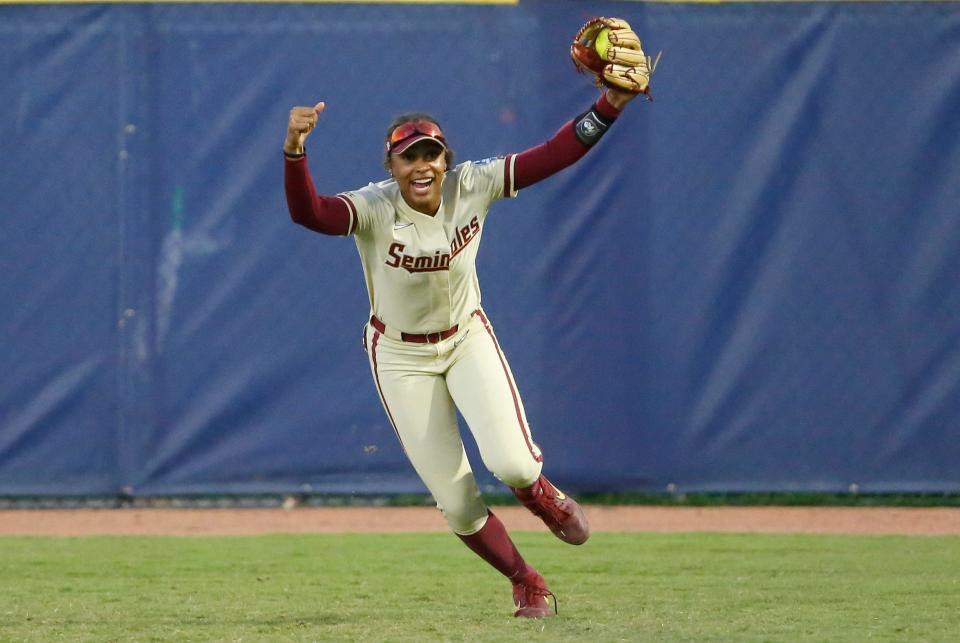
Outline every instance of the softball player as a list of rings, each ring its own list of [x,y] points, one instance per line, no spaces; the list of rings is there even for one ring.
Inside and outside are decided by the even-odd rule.
[[[354,237],[361,259],[371,308],[364,341],[376,390],[405,453],[438,504],[451,529],[472,550],[512,581],[516,616],[537,617],[553,615],[546,596],[552,596],[542,576],[522,558],[499,519],[484,505],[465,453],[455,414],[459,408],[477,444],[485,466],[563,541],[581,545],[589,537],[588,521],[577,503],[550,483],[542,474],[543,455],[533,439],[518,390],[491,323],[481,306],[475,261],[490,205],[574,163],[595,144],[634,95],[607,88],[589,109],[564,125],[549,141],[518,154],[453,166],[453,153],[435,117],[420,112],[399,116],[387,129],[384,161],[391,178],[356,190],[333,195],[317,194],[306,163],[304,143],[324,108],[324,103],[291,109],[284,148],[286,198],[293,221],[322,234]]]

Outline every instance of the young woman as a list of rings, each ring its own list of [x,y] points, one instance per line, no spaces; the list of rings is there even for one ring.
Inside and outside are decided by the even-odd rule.
[[[457,426],[456,410],[461,411],[477,444],[485,466],[562,540],[581,545],[589,536],[588,522],[580,506],[550,483],[542,474],[543,456],[533,440],[514,379],[486,314],[481,307],[475,260],[490,204],[572,165],[594,145],[635,95],[607,89],[587,111],[568,122],[547,142],[517,154],[453,166],[453,150],[436,119],[425,113],[402,114],[387,128],[384,163],[391,178],[353,191],[330,195],[318,195],[308,171],[304,143],[324,109],[324,103],[291,109],[285,143],[285,188],[290,214],[294,222],[326,235],[353,236],[359,249],[372,312],[364,338],[373,379],[384,409],[409,460],[433,496],[451,528],[467,546],[512,581],[516,617],[540,617],[553,615],[546,596],[552,596],[542,576],[522,558],[499,519],[483,504]]]

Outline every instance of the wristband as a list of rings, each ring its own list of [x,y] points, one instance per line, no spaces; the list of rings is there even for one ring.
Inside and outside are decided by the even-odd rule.
[[[305,152],[292,154],[287,152],[284,149],[284,155],[287,160],[297,160],[301,159],[305,157]]]
[[[603,135],[615,119],[602,115],[595,105],[588,110],[577,117],[574,121],[574,131],[577,138],[580,142],[589,147],[594,145]]]

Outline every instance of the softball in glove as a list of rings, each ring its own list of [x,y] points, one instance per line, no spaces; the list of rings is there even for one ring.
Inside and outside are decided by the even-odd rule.
[[[570,55],[579,72],[592,74],[598,87],[606,86],[624,92],[649,94],[649,80],[660,57],[654,62],[643,52],[639,38],[626,21],[618,18],[599,17],[589,20],[579,31],[571,44]]]

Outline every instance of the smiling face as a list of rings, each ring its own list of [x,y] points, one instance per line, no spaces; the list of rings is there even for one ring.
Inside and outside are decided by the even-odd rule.
[[[408,205],[416,211],[432,216],[438,211],[440,205],[442,180],[447,167],[444,147],[432,140],[424,140],[407,147],[403,152],[390,155],[390,172],[398,184],[401,194]]]

